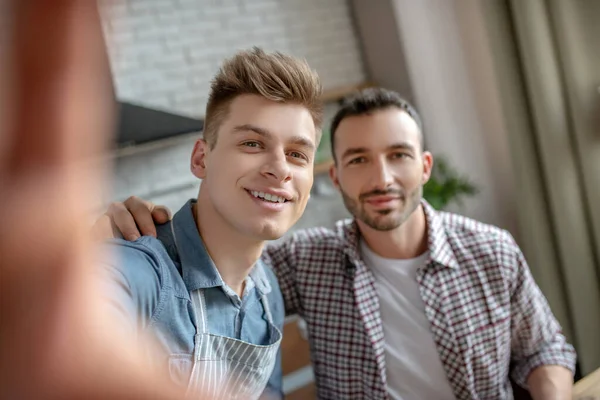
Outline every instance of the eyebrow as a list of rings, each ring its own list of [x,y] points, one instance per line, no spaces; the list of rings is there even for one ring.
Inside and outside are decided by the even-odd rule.
[[[386,150],[408,150],[414,152],[415,150],[415,146],[407,142],[401,142],[388,146]],[[371,150],[365,147],[357,147],[355,148],[350,148],[345,151],[342,156],[342,159],[355,155],[367,153]]]
[[[249,124],[245,124],[234,127],[234,132],[253,132],[267,139],[271,139],[275,136],[273,133],[266,129],[255,125]],[[302,136],[295,135],[291,137],[289,141],[293,144],[299,145],[313,150],[315,149],[315,144],[310,140]]]
[[[414,152],[416,149],[416,148],[413,144],[406,142],[402,142],[400,143],[394,144],[388,147],[388,149],[393,150],[409,150]]]
[[[368,152],[368,149],[363,147],[360,147],[356,148],[350,148],[345,151],[342,156],[342,159],[344,159],[351,156]]]

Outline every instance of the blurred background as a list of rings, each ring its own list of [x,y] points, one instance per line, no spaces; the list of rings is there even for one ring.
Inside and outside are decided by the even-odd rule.
[[[340,99],[356,89],[376,85],[396,90],[416,105],[424,120],[426,144],[438,161],[433,180],[426,188],[425,197],[437,208],[451,210],[509,230],[523,249],[534,276],[579,355],[579,374],[586,375],[600,367],[600,22],[600,0],[139,0],[117,1],[102,0],[101,6],[120,115],[119,128],[111,158],[115,161],[113,191],[103,201],[123,200],[133,194],[176,210],[189,198],[196,196],[200,182],[188,171],[189,159],[194,141],[202,134],[204,109],[211,79],[222,60],[238,50],[257,46],[306,58],[322,77],[328,118],[334,113]],[[326,130],[315,169],[315,188],[306,212],[294,229],[326,224],[330,226],[348,214],[326,175],[331,162]],[[288,318],[283,346],[285,389],[291,399],[310,399],[313,388],[307,345],[296,319]]]

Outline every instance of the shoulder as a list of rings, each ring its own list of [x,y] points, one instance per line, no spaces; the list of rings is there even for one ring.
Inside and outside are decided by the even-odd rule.
[[[319,246],[325,243],[338,241],[344,235],[340,232],[340,228],[345,225],[345,221],[338,221],[333,229],[324,227],[315,227],[297,230],[292,233],[291,238],[293,243],[300,245],[315,245]]]
[[[317,227],[295,230],[284,237],[267,245],[267,253],[275,253],[284,249],[290,251],[303,253],[317,250],[332,249],[339,248],[344,239],[344,229],[346,224],[350,224],[350,220],[338,221],[335,228]]]
[[[438,216],[442,222],[442,226],[451,247],[459,262],[463,259],[477,261],[485,266],[497,267],[508,272],[512,276],[519,267],[519,263],[522,257],[521,251],[511,233],[504,229],[457,214],[444,212],[439,212]]]
[[[446,212],[437,212],[438,216],[441,220],[445,231],[450,238],[463,241],[467,244],[472,243],[476,246],[478,243],[497,242],[501,245],[505,245],[516,246],[511,234],[506,230],[490,224],[484,223],[468,217],[457,214]]]
[[[115,279],[121,280],[134,291],[143,292],[152,288],[159,289],[168,284],[169,282],[166,265],[170,260],[163,245],[158,239],[148,236],[144,236],[133,242],[120,239],[114,239],[109,241],[104,244],[102,254],[102,263],[112,276]]]

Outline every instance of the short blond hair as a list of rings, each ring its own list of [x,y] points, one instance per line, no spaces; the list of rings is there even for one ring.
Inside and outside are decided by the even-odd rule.
[[[317,144],[320,140],[323,118],[322,87],[318,74],[310,67],[306,61],[278,52],[268,54],[257,46],[252,49],[239,52],[229,59],[225,60],[216,76],[212,80],[205,116],[204,138],[212,149],[216,143],[219,127],[227,115],[231,101],[237,96],[245,94],[254,94],[276,102],[300,104],[308,109],[313,119],[317,132]]]

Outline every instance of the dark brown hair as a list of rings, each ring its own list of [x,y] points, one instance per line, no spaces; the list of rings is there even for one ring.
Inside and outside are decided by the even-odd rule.
[[[370,114],[374,112],[392,108],[398,108],[408,113],[416,122],[421,132],[421,145],[423,148],[423,128],[421,119],[416,109],[396,92],[382,88],[368,88],[351,95],[342,100],[341,108],[337,112],[332,121],[330,129],[330,142],[332,155],[335,161],[335,152],[334,148],[335,140],[335,133],[340,123],[346,118],[353,116],[357,116]]]

